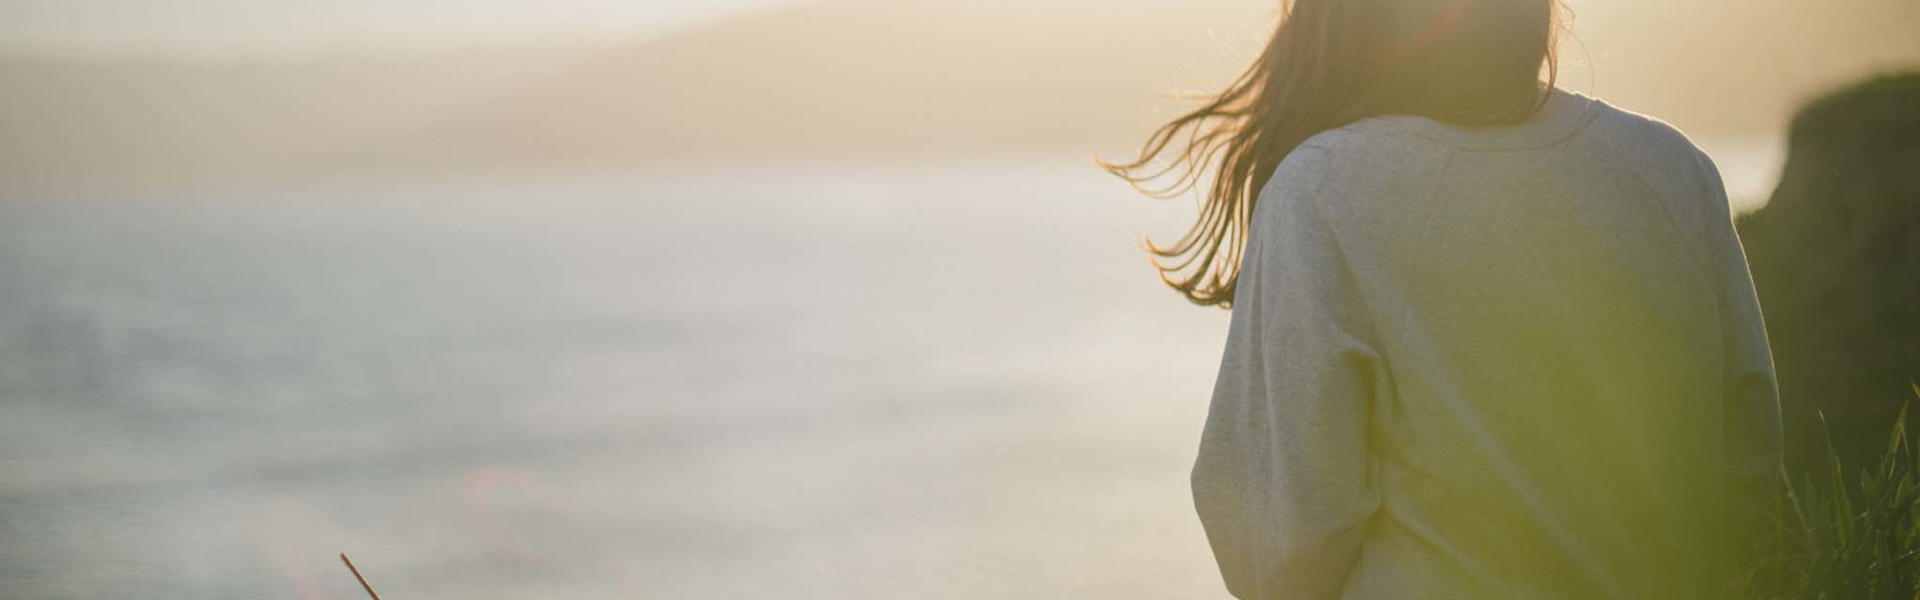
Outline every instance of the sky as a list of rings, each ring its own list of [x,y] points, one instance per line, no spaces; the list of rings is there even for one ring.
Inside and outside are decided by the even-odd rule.
[[[428,49],[453,43],[553,39],[633,39],[636,35],[657,34],[745,12],[799,3],[805,0],[167,0],[9,0],[0,4],[0,46],[40,53],[104,55],[201,55],[311,53],[338,50],[395,50]]]

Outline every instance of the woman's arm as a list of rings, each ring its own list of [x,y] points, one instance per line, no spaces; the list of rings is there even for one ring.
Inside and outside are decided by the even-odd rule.
[[[1236,295],[1228,340],[1192,478],[1195,503],[1230,593],[1245,599],[1337,598],[1359,553],[1367,522],[1380,503],[1368,478],[1367,427],[1375,371],[1380,365],[1370,322],[1357,295],[1336,234],[1319,203],[1320,151],[1303,148],[1290,157],[1261,195]]]
[[[1730,512],[1727,524],[1736,553],[1751,553],[1753,543],[1772,526],[1764,513],[1780,485],[1783,450],[1781,412],[1772,358],[1761,310],[1742,244],[1737,234],[1722,181],[1710,158],[1700,155],[1707,179],[1711,209],[1706,238],[1718,286],[1724,357],[1724,428],[1727,469],[1726,490]]]

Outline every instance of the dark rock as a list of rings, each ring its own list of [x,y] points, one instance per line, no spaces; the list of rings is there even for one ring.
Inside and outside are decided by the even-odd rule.
[[[1865,464],[1885,451],[1884,431],[1906,402],[1916,399],[1910,382],[1920,378],[1920,71],[1879,77],[1834,93],[1805,107],[1792,123],[1789,158],[1782,181],[1766,207],[1738,222],[1768,325],[1786,413],[1790,461],[1805,467],[1825,457],[1820,415],[1829,423],[1834,445],[1848,464]]]

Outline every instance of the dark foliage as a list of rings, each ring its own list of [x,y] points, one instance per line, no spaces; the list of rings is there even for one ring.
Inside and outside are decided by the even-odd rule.
[[[1869,464],[1883,451],[1881,434],[1900,409],[1910,381],[1920,377],[1920,71],[1878,77],[1815,101],[1797,116],[1792,126],[1789,160],[1780,185],[1766,208],[1742,219],[1739,224],[1768,324],[1785,411],[1790,463],[1798,473],[1825,466],[1822,432],[1830,428],[1834,450],[1845,464]]]

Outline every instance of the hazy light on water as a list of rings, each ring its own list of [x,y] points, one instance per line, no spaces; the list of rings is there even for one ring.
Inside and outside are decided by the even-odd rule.
[[[1781,171],[1785,166],[1787,151],[1785,135],[1704,137],[1695,140],[1714,161],[1720,172],[1733,208],[1737,213],[1751,212],[1764,206],[1778,184]]]
[[[1212,596],[1218,586],[1183,485],[1226,314],[1191,309],[1155,285],[1131,237],[1176,226],[1188,207],[1142,201],[1089,166],[1013,160],[989,165],[874,169],[792,169],[352,184],[213,193],[173,200],[104,198],[4,204],[0,285],[0,474],[8,543],[35,549],[7,565],[9,586],[42,597],[353,598],[358,591],[332,553],[348,551],[388,597],[948,597]]]

